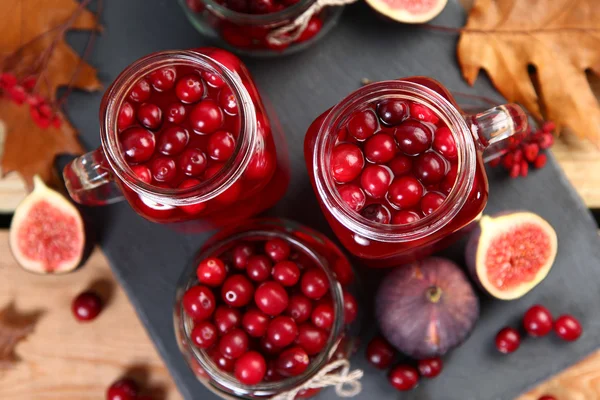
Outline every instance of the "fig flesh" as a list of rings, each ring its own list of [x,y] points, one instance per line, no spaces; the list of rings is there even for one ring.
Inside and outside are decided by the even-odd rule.
[[[421,261],[399,267],[392,271],[383,281],[376,295],[376,317],[382,334],[393,346],[406,355],[419,359],[441,356],[462,343],[471,332],[479,315],[479,301],[471,285],[462,270],[453,262],[443,258],[431,257]]]
[[[467,266],[474,280],[488,293],[497,299],[510,300],[520,298],[531,290],[545,278],[551,269],[557,253],[557,236],[555,231],[548,222],[536,214],[529,212],[519,211],[499,214],[495,216],[483,216],[479,222],[479,226],[472,232],[467,244],[466,253]]]
[[[34,189],[16,208],[11,224],[9,236],[10,248],[17,262],[25,269],[29,271],[44,274],[57,274],[71,271],[79,265],[83,257],[85,245],[85,234],[83,221],[81,215],[75,206],[59,193],[47,187],[39,177],[34,176]]]
[[[440,14],[447,4],[447,0],[366,0],[371,7],[381,14],[393,20],[404,23],[410,23],[415,24],[428,22]]]

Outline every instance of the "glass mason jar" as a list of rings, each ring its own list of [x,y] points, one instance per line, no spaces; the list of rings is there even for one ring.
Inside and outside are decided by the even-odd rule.
[[[211,390],[225,398],[233,397],[246,399],[269,398],[286,394],[286,398],[307,398],[319,392],[321,386],[336,386],[336,390],[344,393],[360,390],[361,371],[349,371],[348,357],[356,350],[358,333],[357,303],[355,299],[354,273],[347,258],[333,243],[322,234],[289,220],[265,218],[247,221],[236,227],[230,227],[212,237],[199,251],[194,259],[186,268],[178,285],[174,310],[174,324],[179,346],[186,361],[199,380]],[[245,320],[246,311],[259,312],[254,295],[247,305],[237,308],[237,318],[225,318],[250,336],[249,349],[257,351],[263,355],[267,364],[267,373],[260,383],[253,385],[242,384],[236,377],[233,371],[235,361],[224,357],[220,351],[220,342],[224,334],[233,330],[223,331],[215,320],[220,308],[231,311],[224,303],[226,298],[232,299],[224,288],[227,284],[227,280],[220,286],[214,284],[212,290],[217,305],[214,313],[200,321],[189,316],[184,305],[184,298],[189,289],[200,286],[197,270],[200,263],[210,257],[217,257],[225,263],[228,277],[241,274],[258,287],[262,283],[255,281],[246,265],[240,266],[236,249],[240,246],[250,246],[256,256],[267,242],[274,239],[281,239],[291,247],[288,259],[299,267],[302,276],[295,285],[286,287],[291,304],[295,295],[307,300],[300,286],[306,272],[316,269],[323,272],[328,282],[328,289],[324,297],[310,299],[312,305],[306,312],[293,313],[290,304],[281,315],[291,316],[297,323],[298,335],[293,343],[283,348],[275,349],[264,344],[268,339],[255,334],[250,335]],[[307,350],[310,361],[305,370],[298,375],[285,377],[277,376],[276,361],[285,350],[303,345],[301,338],[303,329],[318,329],[327,339],[311,352]],[[215,324],[219,337],[218,341],[206,348],[199,348],[192,337],[194,327],[201,322],[209,321]],[[316,328],[309,314],[322,304],[327,304],[333,315],[328,327]],[[337,381],[327,383],[315,384],[315,376],[326,373],[336,375]],[[277,281],[273,272],[274,278],[266,277],[262,284]],[[271,322],[279,316],[266,316]]]
[[[324,36],[336,24],[343,9],[341,6],[329,6],[322,8],[316,8],[316,0],[287,0],[280,3],[290,5],[277,11],[268,13],[252,14],[247,11],[239,12],[226,7],[225,2],[217,0],[179,0],[189,20],[203,35],[219,40],[219,45],[239,54],[258,56],[271,56],[292,53],[307,48]],[[250,3],[243,1],[236,1],[237,5]]]
[[[305,139],[305,159],[312,185],[328,222],[346,249],[372,267],[387,267],[410,262],[442,249],[454,241],[461,230],[479,217],[487,202],[488,186],[484,163],[502,155],[526,135],[527,119],[522,109],[514,104],[499,106],[475,115],[464,114],[448,91],[437,81],[422,76],[369,84],[357,90],[317,118],[308,129]],[[340,182],[342,170],[332,170],[352,159],[333,159],[334,154],[340,157],[356,156],[359,176],[350,175],[351,182]],[[370,122],[377,125],[367,132],[378,139],[356,138],[356,129],[365,129],[364,121],[351,119],[359,113],[372,113]],[[418,148],[422,137],[424,147]]]
[[[203,230],[249,217],[271,207],[283,196],[289,180],[289,164],[284,134],[270,120],[249,72],[237,57],[224,50],[213,48],[201,48],[194,50],[157,52],[134,62],[121,73],[105,93],[100,107],[100,122],[101,148],[79,157],[66,166],[63,173],[69,193],[76,202],[89,205],[103,205],[125,199],[138,214],[151,221],[161,223],[188,222],[183,227]]]

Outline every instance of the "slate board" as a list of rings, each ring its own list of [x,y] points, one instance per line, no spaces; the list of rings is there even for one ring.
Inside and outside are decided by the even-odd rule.
[[[364,368],[363,391],[357,399],[501,400],[513,398],[542,380],[574,363],[596,349],[600,341],[600,294],[597,286],[600,281],[600,248],[595,225],[588,211],[552,158],[548,166],[524,179],[510,180],[501,172],[492,172],[488,212],[510,209],[531,209],[546,218],[558,231],[559,251],[554,269],[538,288],[521,300],[509,303],[482,298],[482,315],[472,336],[463,346],[445,357],[446,368],[439,378],[426,382],[413,392],[398,395],[386,382],[384,374],[365,365],[362,348],[352,361],[354,366]],[[456,36],[404,26],[382,20],[363,3],[346,8],[338,26],[317,45],[299,54],[275,59],[245,59],[263,93],[275,107],[287,136],[293,169],[291,184],[286,195],[268,214],[295,219],[334,237],[323,218],[309,184],[302,153],[302,141],[307,128],[314,118],[359,86],[362,77],[379,80],[415,75],[427,75],[442,81],[449,89],[499,98],[483,75],[474,88],[469,88],[462,79],[455,57]],[[210,234],[184,235],[141,219],[125,203],[93,210],[101,222],[100,242],[118,279],[125,289],[186,399],[214,399],[214,395],[196,381],[181,357],[174,338],[172,312],[175,285],[185,264]],[[151,52],[166,49],[186,49],[209,44],[190,25],[175,0],[106,1],[102,19],[106,29],[96,42],[91,61],[107,86],[130,62]],[[494,351],[492,343],[496,331],[508,324],[518,325],[521,312],[536,301],[545,304],[556,314],[570,312],[580,317],[586,331],[577,343],[565,344],[555,339],[528,340],[517,353],[504,358]],[[69,116],[81,133],[84,144],[90,149],[99,146],[98,112],[101,95],[73,93],[68,100]],[[465,16],[461,6],[451,1],[436,22],[449,26],[463,26]],[[77,33],[69,35],[72,42],[81,44],[85,37]],[[334,399],[336,394],[330,389],[320,395],[319,399]],[[449,250],[460,258],[460,245]],[[367,339],[372,332],[365,331],[363,336]],[[367,291],[373,286],[365,281]]]

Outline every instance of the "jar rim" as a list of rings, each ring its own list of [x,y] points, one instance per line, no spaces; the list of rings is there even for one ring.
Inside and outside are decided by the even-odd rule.
[[[226,19],[240,24],[255,25],[266,25],[275,24],[282,21],[293,18],[299,15],[317,1],[315,0],[300,0],[295,4],[282,10],[273,13],[263,14],[251,14],[243,13],[232,10],[213,0],[202,0],[203,3],[214,13]],[[185,3],[185,0],[181,0],[183,8],[186,8],[186,12],[191,12]]]
[[[258,132],[256,112],[250,95],[237,73],[231,71],[221,63],[207,55],[191,50],[173,50],[153,53],[139,59],[124,69],[111,85],[103,97],[100,109],[100,133],[102,146],[106,159],[114,174],[129,188],[150,201],[171,206],[183,206],[205,202],[224,192],[240,178],[249,164],[256,147]],[[174,65],[187,65],[201,68],[219,76],[235,95],[238,106],[238,114],[241,122],[236,147],[232,155],[219,172],[199,185],[180,189],[162,188],[141,181],[126,162],[119,148],[117,121],[119,110],[131,88],[142,78],[154,70]]]
[[[384,242],[403,242],[421,239],[443,228],[454,218],[466,203],[470,189],[474,182],[477,165],[476,150],[471,131],[459,111],[445,98],[437,92],[423,85],[405,80],[399,79],[376,82],[366,85],[350,94],[331,109],[323,121],[317,133],[313,155],[313,171],[318,195],[334,218],[354,234],[355,241],[369,239]],[[369,220],[350,208],[338,193],[329,166],[331,152],[339,124],[361,105],[382,100],[387,98],[402,98],[417,102],[430,108],[448,125],[457,143],[458,157],[458,165],[456,182],[443,203],[436,211],[414,222],[406,224],[383,224]]]

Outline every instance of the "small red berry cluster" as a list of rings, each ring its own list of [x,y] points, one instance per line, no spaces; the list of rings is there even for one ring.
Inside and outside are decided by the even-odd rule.
[[[139,387],[135,381],[129,378],[122,378],[111,384],[107,391],[106,396],[106,400],[152,400],[152,397],[148,395],[139,395]]]
[[[534,337],[543,337],[550,333],[553,329],[558,337],[565,341],[571,342],[576,340],[582,335],[582,328],[580,323],[574,316],[566,314],[560,316],[554,321],[552,315],[546,307],[536,304],[527,310],[523,317],[523,327],[529,336]],[[521,341],[521,335],[518,330],[512,327],[505,327],[499,331],[495,339],[495,347],[502,353],[506,354],[515,352],[519,348]]]
[[[418,384],[420,377],[433,378],[437,377],[442,371],[443,365],[441,358],[436,357],[425,359],[417,361],[417,368],[408,364],[401,364],[394,367],[389,371],[388,378],[393,387],[400,391],[406,391],[414,389]],[[387,340],[380,336],[377,336],[370,341],[366,350],[366,357],[369,363],[378,369],[388,369],[396,356],[396,351]]]
[[[21,105],[25,103],[29,104],[31,117],[37,126],[43,129],[53,126],[60,129],[61,123],[61,118],[50,101],[34,91],[37,82],[37,78],[33,76],[26,77],[20,82],[14,74],[8,72],[0,73],[0,96],[6,97],[16,104]]]
[[[529,127],[526,138],[513,149],[503,156],[493,160],[488,165],[495,167],[501,164],[509,173],[510,177],[515,178],[519,176],[524,177],[528,175],[530,165],[537,169],[543,168],[546,164],[547,160],[547,156],[544,151],[550,148],[554,143],[554,139],[553,132],[556,127],[554,123],[548,121],[543,123],[539,129],[532,133]]]

